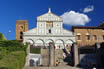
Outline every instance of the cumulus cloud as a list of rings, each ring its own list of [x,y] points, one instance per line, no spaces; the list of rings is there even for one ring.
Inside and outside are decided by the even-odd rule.
[[[86,13],[90,12],[94,10],[94,6],[92,5],[87,6],[86,8],[84,8],[83,12]]]
[[[75,25],[84,25],[90,21],[89,17],[85,14],[73,11],[68,11],[70,12],[66,12],[60,16],[63,18],[63,22],[64,24]]]

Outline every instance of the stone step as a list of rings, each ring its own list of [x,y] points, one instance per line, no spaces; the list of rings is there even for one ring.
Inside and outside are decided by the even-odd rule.
[[[28,67],[23,69],[82,69],[80,68],[73,67],[67,66],[63,66],[65,67]]]

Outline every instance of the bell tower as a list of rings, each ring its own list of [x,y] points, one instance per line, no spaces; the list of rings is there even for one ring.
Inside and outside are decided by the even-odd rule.
[[[29,31],[28,30],[28,21],[26,20],[17,20],[16,23],[16,31],[15,36],[15,40],[19,40],[22,41],[23,39],[23,32]]]

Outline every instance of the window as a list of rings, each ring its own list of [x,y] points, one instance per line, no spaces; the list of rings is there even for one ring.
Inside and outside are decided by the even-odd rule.
[[[90,35],[87,35],[87,40],[90,40]]]
[[[20,39],[23,39],[23,32],[20,32]]]
[[[49,29],[49,33],[51,33],[51,29]]]
[[[96,35],[93,36],[95,41],[96,39],[97,41],[97,36]]]
[[[77,35],[77,39],[80,40],[81,40],[81,36],[79,35]]]
[[[104,34],[103,36],[103,41],[104,39]]]
[[[46,25],[47,28],[52,28],[53,26],[53,22],[47,22]]]

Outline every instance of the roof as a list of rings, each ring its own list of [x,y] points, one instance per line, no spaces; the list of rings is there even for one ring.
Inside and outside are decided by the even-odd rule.
[[[72,31],[74,31],[74,29],[103,29],[101,27],[91,26],[72,26]]]
[[[70,32],[73,32],[64,28],[62,29]]]
[[[28,23],[28,20],[17,20],[16,23]]]

